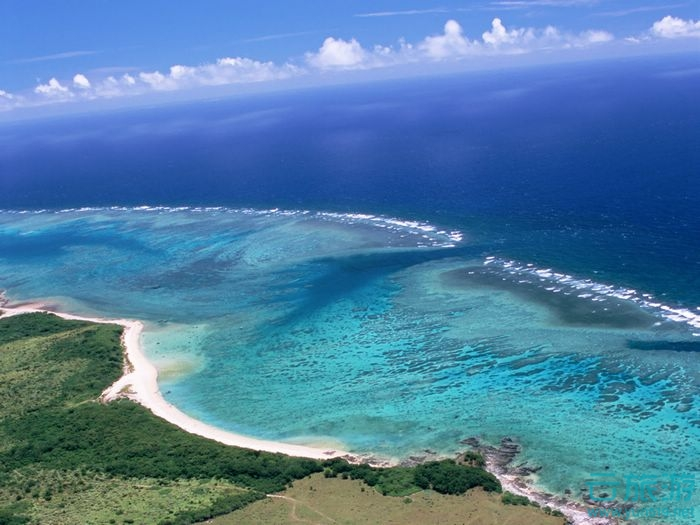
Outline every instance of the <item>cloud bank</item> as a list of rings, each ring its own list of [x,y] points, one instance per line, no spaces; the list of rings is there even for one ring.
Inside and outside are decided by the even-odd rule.
[[[133,77],[127,75],[123,80],[132,86],[139,84],[147,86],[156,91],[169,91],[204,86],[216,86],[240,83],[262,82],[278,79],[288,78],[297,74],[297,68],[289,64],[278,66],[271,62],[262,62],[246,58],[237,57],[233,58],[228,57],[218,59],[215,63],[196,66],[173,65],[167,74],[158,71],[138,73],[138,81]]]
[[[36,85],[30,93],[9,93],[0,89],[0,110],[58,102],[101,99],[192,89],[207,86],[218,86],[267,82],[317,74],[329,74],[335,71],[364,70],[407,64],[468,61],[472,57],[526,54],[556,50],[577,49],[604,45],[614,40],[614,36],[606,31],[593,29],[577,33],[568,32],[553,26],[539,28],[506,26],[501,18],[495,17],[489,28],[476,37],[470,37],[456,20],[447,20],[441,31],[413,43],[401,39],[395,45],[364,47],[355,37],[348,40],[329,36],[316,51],[308,52],[300,59],[279,64],[242,57],[225,57],[209,63],[193,66],[178,64],[172,66],[166,71],[131,71],[120,76],[106,75],[105,71],[76,72],[71,79],[60,80],[54,77],[47,82]],[[624,40],[636,42],[643,40],[693,38],[700,38],[700,22],[667,16],[657,21],[641,38],[629,37]],[[500,5],[561,5],[567,2],[541,0],[500,2]],[[400,12],[371,13],[374,17],[396,15]],[[415,14],[412,10],[399,14]]]
[[[416,44],[409,44],[401,40],[396,47],[376,46],[371,49],[365,49],[355,39],[347,41],[328,38],[316,53],[306,53],[307,64],[320,69],[327,69],[339,67],[356,69],[382,67],[398,64],[426,61],[458,60],[474,56],[509,54],[523,54],[548,49],[560,49],[579,48],[612,41],[614,35],[600,30],[591,30],[576,34],[565,33],[550,25],[543,29],[529,28],[507,28],[500,18],[494,18],[490,29],[482,33],[481,39],[470,39],[456,20],[449,20],[445,23],[442,34],[428,36]]]

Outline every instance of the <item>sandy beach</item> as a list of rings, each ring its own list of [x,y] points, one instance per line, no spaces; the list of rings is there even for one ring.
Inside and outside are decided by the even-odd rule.
[[[326,450],[305,446],[258,439],[222,430],[190,417],[168,402],[162,397],[157,381],[158,371],[147,359],[142,351],[140,342],[143,325],[140,321],[121,319],[112,319],[78,316],[49,310],[45,304],[37,303],[27,303],[20,306],[0,305],[2,312],[1,318],[28,313],[51,313],[64,319],[85,321],[104,324],[117,324],[124,327],[122,341],[125,353],[124,375],[104,391],[100,399],[105,403],[121,397],[130,399],[140,404],[157,416],[173,424],[187,432],[211,439],[227,445],[312,459],[327,459],[335,457],[357,458],[343,450]]]
[[[29,313],[51,313],[64,319],[106,324],[115,324],[123,326],[122,342],[125,354],[124,373],[117,381],[104,391],[100,397],[101,402],[108,402],[120,398],[127,398],[142,405],[157,416],[188,432],[228,445],[251,449],[314,459],[327,459],[335,457],[342,457],[352,462],[367,461],[374,466],[386,467],[394,464],[388,461],[377,462],[375,458],[359,456],[340,450],[326,450],[312,447],[258,439],[222,430],[190,417],[165,400],[162,396],[157,383],[158,371],[147,359],[142,351],[140,343],[141,335],[144,327],[142,322],[134,320],[78,316],[54,311],[41,303],[26,303],[19,306],[9,306],[0,302],[0,318]],[[504,489],[560,511],[566,515],[568,522],[574,525],[609,525],[615,521],[607,518],[593,518],[588,516],[583,506],[564,499],[558,500],[544,495],[515,476],[499,474],[497,469],[487,463],[487,469],[498,478]]]

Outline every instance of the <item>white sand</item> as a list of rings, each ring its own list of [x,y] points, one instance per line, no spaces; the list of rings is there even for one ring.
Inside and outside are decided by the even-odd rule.
[[[346,457],[356,459],[347,452],[340,450],[327,450],[311,447],[257,439],[225,431],[197,420],[187,415],[166,401],[161,395],[157,381],[158,371],[146,358],[141,349],[140,342],[143,324],[133,320],[84,317],[46,310],[46,306],[37,302],[16,307],[0,306],[4,313],[0,317],[7,317],[20,314],[42,312],[51,313],[65,319],[107,324],[118,324],[125,328],[122,338],[125,354],[124,375],[107,389],[103,393],[100,398],[105,403],[121,397],[130,399],[149,409],[152,413],[188,432],[229,445],[268,452],[281,453],[292,456],[322,459],[337,457]]]

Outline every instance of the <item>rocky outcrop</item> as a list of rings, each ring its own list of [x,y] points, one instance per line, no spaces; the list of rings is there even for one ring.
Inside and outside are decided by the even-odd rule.
[[[514,438],[504,436],[497,447],[483,442],[477,437],[469,437],[460,441],[461,445],[466,445],[483,456],[486,462],[486,469],[495,475],[502,484],[503,489],[528,498],[543,507],[548,507],[561,511],[566,517],[568,525],[612,525],[620,522],[613,518],[592,517],[588,515],[586,506],[568,497],[536,490],[533,481],[530,477],[541,470],[541,466],[531,465],[526,462],[516,463],[516,459],[522,450],[521,446]],[[611,502],[604,504],[586,499],[587,494],[582,494],[582,500],[588,507],[613,508],[621,508],[620,502]]]

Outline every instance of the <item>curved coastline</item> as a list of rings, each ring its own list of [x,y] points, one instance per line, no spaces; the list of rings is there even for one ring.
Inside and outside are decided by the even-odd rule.
[[[306,446],[258,439],[220,429],[188,416],[163,398],[157,382],[158,371],[147,359],[141,349],[140,340],[143,329],[143,323],[135,320],[79,316],[50,310],[43,303],[28,303],[20,306],[0,305],[1,311],[0,318],[29,313],[49,313],[68,320],[74,320],[105,324],[116,324],[124,327],[122,340],[125,356],[124,374],[101,394],[100,400],[106,402],[119,398],[128,398],[140,404],[157,416],[188,432],[232,446],[313,459],[325,459],[342,457],[357,461],[357,456],[341,450],[327,450]]]
[[[163,398],[157,382],[158,371],[142,352],[140,341],[144,326],[141,321],[136,320],[81,316],[56,311],[39,302],[23,303],[13,307],[0,293],[0,318],[30,313],[49,313],[65,319],[105,324],[116,324],[124,327],[122,342],[124,354],[124,374],[100,395],[100,402],[108,402],[121,398],[127,398],[145,407],[155,415],[187,432],[231,446],[320,460],[340,457],[351,462],[367,461],[374,467],[388,467],[395,463],[386,460],[378,461],[375,457],[352,454],[341,450],[326,450],[314,447],[259,439],[223,430],[188,416]],[[498,478],[504,489],[560,511],[564,514],[571,525],[610,525],[616,522],[612,519],[590,517],[583,506],[564,498],[554,498],[541,492],[518,477],[502,471],[488,456],[486,469]]]

